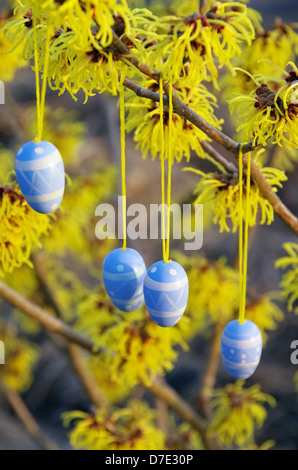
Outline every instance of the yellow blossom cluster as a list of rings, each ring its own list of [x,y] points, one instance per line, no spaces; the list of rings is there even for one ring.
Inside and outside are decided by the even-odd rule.
[[[14,330],[1,322],[0,325],[0,339],[5,343],[5,365],[0,367],[0,377],[6,385],[19,392],[24,392],[31,386],[33,379],[32,369],[38,359],[39,355],[36,345],[24,339],[19,338]]]
[[[148,51],[147,55],[149,64],[155,68],[160,69],[164,78],[173,82],[179,81],[197,85],[203,80],[212,80],[217,87],[218,68],[224,65],[228,65],[230,61],[236,54],[241,54],[241,44],[250,44],[255,34],[253,25],[247,13],[247,7],[241,2],[227,2],[223,3],[214,1],[210,6],[210,10],[203,15],[196,11],[187,17],[167,16],[155,20],[152,35],[150,29],[144,44]],[[156,31],[160,33],[156,42]]]
[[[145,158],[150,151],[154,159],[161,150],[161,132],[159,103],[152,101],[143,99],[139,97],[131,91],[127,91],[126,96],[126,105],[128,112],[126,123],[127,131],[134,131],[134,139],[137,143],[137,148],[140,148]],[[200,141],[204,139],[209,140],[205,134],[199,129],[193,125],[180,115],[174,114],[173,119],[172,144],[173,154],[173,158],[180,162],[184,156],[188,161],[193,150],[200,157],[204,158],[204,153]],[[214,113],[214,107],[216,107],[216,98],[208,91],[204,85],[201,84],[196,87],[190,87],[174,88],[178,97],[182,101],[194,111],[199,113],[201,117],[219,129],[221,128],[222,120],[217,119]],[[169,122],[169,112],[166,108],[164,111],[164,133],[166,145],[165,150],[165,158],[168,158]],[[158,91],[158,85],[154,80],[144,79],[142,85],[152,91]]]
[[[298,148],[298,68],[293,62],[289,62],[289,68],[282,79],[273,79],[262,74],[251,76],[254,82],[254,86],[252,90],[249,94],[241,94],[229,100],[230,110],[231,114],[236,112],[239,120],[243,123],[237,127],[237,132],[243,131],[246,139],[252,139],[253,143],[266,146],[269,139],[273,138],[273,142],[281,146]]]
[[[270,331],[275,330],[278,326],[278,322],[280,322],[284,319],[284,315],[282,311],[276,304],[273,300],[279,299],[280,296],[275,292],[270,292],[272,293],[267,293],[253,299],[250,299],[246,306],[246,318],[256,323],[262,335],[263,345],[265,345],[268,339],[266,331]]]
[[[90,0],[81,1],[77,0],[67,0],[62,3],[50,0],[42,2],[36,0],[20,2],[17,12],[17,18],[9,22],[4,30],[6,37],[15,45],[22,45],[24,60],[30,60],[34,54],[34,45],[33,22],[34,14],[37,22],[37,35],[40,71],[44,69],[45,51],[44,45],[47,37],[50,36],[49,78],[49,85],[62,93],[67,90],[75,100],[79,90],[83,89],[87,100],[89,96],[94,96],[94,89],[99,92],[108,91],[113,94],[117,94],[120,84],[119,70],[126,70],[126,66],[121,60],[117,66],[115,62],[116,56],[110,47],[113,41],[113,29],[116,19],[120,17],[128,34],[130,25],[126,19],[128,10],[125,0],[114,0],[108,3],[102,0],[95,3]]]
[[[48,216],[39,214],[32,210],[25,201],[19,189],[14,186],[10,187],[0,186],[0,223],[1,227],[0,236],[0,275],[4,272],[11,272],[25,263],[31,266],[30,257],[33,248],[40,247],[41,243],[40,238],[44,235],[48,234],[51,226],[51,220]]]
[[[298,245],[294,243],[288,242],[283,245],[284,249],[288,255],[281,258],[276,261],[276,267],[282,269],[287,270],[283,275],[280,285],[284,299],[288,301],[287,302],[288,310],[298,313],[298,308],[295,304],[298,298]]]
[[[177,327],[162,329],[153,322],[143,308],[128,314],[114,308],[104,292],[97,294],[86,291],[85,299],[82,299],[78,308],[78,316],[76,327],[92,338],[95,342],[103,347],[107,351],[102,355],[112,380],[126,384],[132,387],[141,382],[150,385],[158,373],[162,375],[167,371],[171,370],[178,355],[177,346],[187,347],[180,329]],[[93,369],[96,365],[96,357],[92,362]]]
[[[2,19],[0,15],[0,63],[6,66],[1,65],[0,70],[0,80],[7,82],[13,79],[16,71],[20,68],[25,67],[27,64],[23,57],[23,50],[21,46],[13,47],[11,43],[6,39],[5,34],[3,29],[8,22],[9,18]]]
[[[243,388],[244,381],[236,381],[235,384],[228,384],[225,388],[215,390],[213,394],[212,406],[214,409],[214,417],[208,431],[211,436],[217,438],[219,443],[230,448],[234,444],[240,448],[252,442],[255,429],[262,427],[267,415],[267,411],[264,404],[275,406],[275,401],[273,397],[262,392],[259,385],[255,385],[249,388]]]
[[[261,74],[266,77],[274,77],[278,80],[284,76],[284,71],[289,61],[293,61],[298,51],[298,38],[297,25],[288,25],[278,20],[275,29],[271,30],[265,30],[262,26],[258,31],[251,45],[243,50],[241,56],[234,60],[232,65],[246,71],[250,74],[232,73],[231,75],[231,70],[227,70],[220,80],[220,87],[223,88],[223,95],[226,99],[235,92],[245,94],[249,94],[254,86],[254,82],[250,75],[256,75]]]
[[[99,409],[94,416],[80,411],[75,411],[64,413],[63,418],[65,427],[74,421],[74,427],[70,434],[70,443],[75,449],[94,450],[111,450],[115,451],[126,450],[156,450],[165,449],[164,436],[162,432],[156,428],[154,412],[149,406],[142,402],[136,400],[129,402],[127,407],[118,410],[110,414],[105,409]]]
[[[186,270],[188,277],[190,289],[187,310],[184,315],[191,320],[185,325],[181,325],[187,336],[192,335],[198,332],[203,332],[211,325],[218,322],[224,324],[234,317],[238,307],[238,273],[233,268],[228,266],[225,259],[221,258],[215,262],[210,261],[204,257],[194,256],[188,257],[180,255],[177,258],[182,264]]]
[[[214,215],[213,219],[214,223],[218,223],[220,227],[220,232],[226,231],[229,232],[231,228],[235,232],[239,224],[239,212],[240,208],[239,189],[239,180],[238,173],[231,174],[225,173],[204,173],[203,171],[195,169],[189,169],[202,177],[196,188],[196,193],[199,194],[195,203],[202,204],[210,202]],[[257,185],[251,180],[250,193],[249,218],[248,223],[251,227],[258,223],[263,224],[271,224],[274,218],[274,213],[272,205],[269,202],[261,193]],[[261,163],[256,158],[255,162],[258,166],[266,179],[275,192],[282,186],[282,182],[286,181],[287,177],[283,171],[270,167],[261,167]],[[246,171],[243,172],[244,205],[246,198]],[[243,212],[243,219],[247,215]]]

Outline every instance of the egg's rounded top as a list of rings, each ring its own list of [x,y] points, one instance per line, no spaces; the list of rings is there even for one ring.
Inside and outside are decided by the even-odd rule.
[[[147,276],[152,280],[157,282],[170,283],[178,281],[183,280],[187,275],[185,271],[181,265],[176,262],[172,261],[173,262],[167,263],[163,260],[155,263],[149,268],[147,272]]]
[[[37,142],[30,141],[24,144],[18,151],[16,155],[16,161],[22,162],[30,160],[35,160],[39,159],[43,157],[47,157],[51,155],[55,156],[62,158],[57,148],[51,143],[47,141],[42,140],[36,143]]]
[[[234,320],[228,323],[224,329],[223,334],[227,337],[231,339],[240,340],[245,340],[253,338],[252,337],[261,336],[260,330],[255,323],[251,321],[246,319],[242,324],[238,320]]]
[[[131,248],[127,248],[123,251],[121,248],[117,248],[109,253],[106,257],[103,264],[103,271],[109,273],[115,274],[126,273],[133,271],[139,271],[140,269],[145,272],[146,270],[144,261],[141,255],[135,250]]]

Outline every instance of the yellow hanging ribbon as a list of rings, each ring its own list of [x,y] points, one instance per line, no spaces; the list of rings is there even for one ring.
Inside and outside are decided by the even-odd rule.
[[[165,155],[165,148],[164,125],[164,115],[163,92],[163,81],[160,77],[159,83],[160,105],[160,122],[161,144],[160,156],[161,166],[161,185],[162,207],[162,243],[163,259],[166,263],[166,254],[165,231],[165,167],[164,163]]]
[[[43,76],[42,87],[40,87],[40,81],[39,74],[40,70],[39,63],[39,51],[37,29],[37,12],[36,8],[33,8],[33,27],[34,47],[35,69],[36,91],[37,118],[37,136],[34,142],[37,143],[42,139],[45,108],[46,89],[47,85],[50,50],[51,32],[51,28],[49,24],[47,27],[47,34],[45,46],[45,51],[43,72]]]
[[[122,213],[123,235],[123,244],[122,251],[126,250],[127,241],[126,224],[126,153],[125,130],[125,103],[124,90],[124,86],[122,86],[119,93],[120,95],[119,99],[120,115],[120,131],[121,153],[121,168],[122,190]],[[123,82],[124,77],[122,77],[120,82],[124,83]]]
[[[168,151],[168,173],[167,196],[167,233],[165,230],[166,221],[165,212],[165,144],[164,121],[163,85],[163,81],[160,77],[159,85],[160,103],[160,122],[161,144],[160,156],[161,164],[161,184],[162,206],[162,240],[163,260],[167,263],[172,263],[169,258],[170,244],[170,216],[171,194],[172,157],[172,133],[173,113],[172,94],[173,92],[172,83],[169,83],[169,123],[168,130],[169,134]]]
[[[166,254],[167,262],[172,262],[169,260],[170,244],[170,227],[171,219],[170,215],[171,197],[171,191],[172,169],[172,137],[173,115],[173,101],[172,103],[173,95],[173,86],[171,82],[169,84],[169,95],[168,93],[169,101],[169,115],[168,134],[169,132],[168,141],[168,176],[167,199],[167,203],[168,209],[167,213],[168,217],[167,226],[167,245]]]
[[[239,323],[244,323],[245,321],[246,296],[247,282],[247,270],[248,248],[248,236],[249,216],[250,194],[251,157],[251,152],[248,153],[246,181],[246,199],[245,216],[244,239],[243,236],[243,218],[244,214],[243,193],[243,144],[241,144],[239,152],[239,315],[238,319]]]

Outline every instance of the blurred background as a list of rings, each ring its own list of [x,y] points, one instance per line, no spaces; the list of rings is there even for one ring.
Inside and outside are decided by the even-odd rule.
[[[91,188],[94,208],[103,200],[115,202],[120,188],[120,176],[119,111],[117,107],[117,99],[103,94],[92,97],[83,105],[84,97],[79,94],[76,102],[66,93],[59,97],[53,90],[47,90],[47,114],[52,132],[62,139],[70,138],[64,145],[69,147],[71,154],[67,158],[66,169],[71,178],[80,177],[95,168],[103,175],[102,180],[95,181]],[[70,448],[67,429],[62,426],[61,413],[75,409],[89,410],[89,404],[81,385],[64,351],[59,349],[42,330],[35,334],[27,334],[28,338],[38,344],[40,351],[39,359],[34,368],[34,379],[30,388],[22,394],[23,400],[46,435],[62,449]],[[264,351],[260,365],[248,385],[259,382],[264,392],[273,395],[278,405],[271,410],[262,430],[261,440],[274,439],[276,449],[298,449],[298,399],[293,384],[293,376],[298,370],[290,361],[290,343],[298,337],[298,317],[287,312],[285,304],[279,304],[285,315],[277,330],[269,333],[269,341]],[[35,94],[34,74],[28,67],[18,70],[13,80],[6,84],[6,105],[0,105],[0,171],[13,171],[13,160],[3,156],[7,148],[13,152],[23,141],[24,133],[32,131],[34,118]],[[259,293],[278,290],[281,273],[273,268],[276,259],[284,255],[283,243],[296,240],[294,234],[276,217],[271,227],[259,226],[252,240],[249,253],[248,273],[254,287]],[[136,202],[147,205],[160,202],[160,170],[158,161],[143,160],[130,134],[127,140],[127,184],[128,204]],[[167,375],[167,381],[187,400],[196,395],[208,351],[208,339],[198,335],[192,342],[189,351],[181,353],[174,370]],[[39,447],[23,428],[4,395],[0,395],[0,449],[38,449]],[[204,242],[199,254],[215,260],[224,255],[232,266],[237,252],[237,234],[219,233],[216,225],[204,232]],[[264,0],[260,1],[252,0],[249,5],[262,13],[265,27],[272,28],[276,17],[280,17],[285,21],[298,21],[298,3],[294,0]],[[173,201],[180,203],[194,201],[193,193],[198,180],[196,175],[180,172],[184,164],[176,164],[173,171]],[[288,175],[288,181],[279,193],[281,198],[294,214],[298,214],[298,164]],[[162,255],[159,240],[136,240],[132,246],[143,254],[147,267]],[[94,261],[94,272],[100,277],[103,243],[95,239],[94,233],[96,221],[93,217],[93,227],[91,231]],[[223,102],[216,115],[225,119],[224,131],[233,136],[235,132],[229,120],[227,107]],[[89,277],[80,263],[75,265],[69,256],[64,261],[70,269],[75,269],[78,277],[83,280]],[[8,319],[12,314],[12,309],[4,302],[0,302],[1,317]],[[227,377],[221,364],[215,386],[219,387],[226,383]],[[212,169],[211,163],[200,161],[200,168],[204,170]],[[183,248],[182,244],[174,241],[172,247],[179,250]],[[193,156],[189,166],[197,166],[197,157]],[[6,67],[5,60],[1,55],[0,70]],[[0,13],[7,5],[0,0]],[[102,191],[108,180],[108,187]],[[51,247],[54,254],[56,247]],[[56,269],[63,269],[63,264]]]

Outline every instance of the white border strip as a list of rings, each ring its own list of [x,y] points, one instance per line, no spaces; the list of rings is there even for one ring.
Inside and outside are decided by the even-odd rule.
[[[59,162],[61,162],[62,158],[58,150],[56,150],[56,151],[46,156],[29,161],[25,161],[19,160],[17,157],[15,164],[17,170],[30,171],[36,171],[46,169],[55,165]]]
[[[104,270],[103,273],[104,278],[108,280],[115,281],[127,281],[140,278],[146,272],[146,268],[142,266],[130,272],[124,272],[112,273],[108,271]]]
[[[51,201],[63,196],[64,192],[64,186],[63,188],[58,190],[54,192],[49,193],[44,195],[34,196],[24,195],[25,198],[28,203],[33,203],[37,202],[37,203],[41,202],[46,202]]]
[[[260,333],[256,334],[258,335],[249,340],[240,340],[232,339],[228,337],[223,333],[221,343],[225,346],[237,349],[251,349],[260,346],[261,348],[262,344],[262,338]]]
[[[162,282],[155,281],[148,276],[148,274],[147,274],[144,281],[144,286],[145,286],[150,289],[156,291],[164,291],[162,292],[176,291],[184,287],[184,286],[188,284],[188,280],[187,276],[180,280],[172,283]]]

